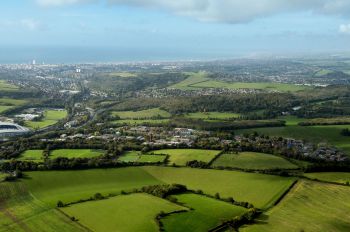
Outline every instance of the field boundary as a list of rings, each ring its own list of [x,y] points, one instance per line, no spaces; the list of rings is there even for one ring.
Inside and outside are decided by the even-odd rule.
[[[77,220],[79,219],[75,220],[72,220],[72,217],[71,217],[67,214],[58,208],[54,208],[54,210],[56,210],[63,215],[69,220],[70,220],[78,225],[84,229],[90,232],[93,232],[93,230],[92,230],[86,226],[82,224]]]

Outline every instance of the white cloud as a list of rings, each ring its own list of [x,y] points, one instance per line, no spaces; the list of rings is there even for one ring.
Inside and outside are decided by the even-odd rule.
[[[346,34],[350,34],[350,24],[342,24],[341,26],[340,24],[339,31],[341,33]]]
[[[134,6],[155,9],[165,10],[174,14],[184,16],[191,17],[201,21],[214,22],[237,23],[250,21],[259,18],[282,13],[309,11],[316,13],[345,16],[350,16],[350,0],[243,0],[160,0],[35,0],[42,6],[58,6],[105,1],[109,4],[114,5]]]
[[[250,21],[255,19],[281,13],[292,12],[310,11],[317,13],[337,15],[350,15],[350,0],[243,0],[245,1],[239,0],[107,0],[111,4],[115,4],[164,9],[178,15],[182,15],[195,18],[200,21],[237,23]]]
[[[36,0],[37,3],[41,6],[47,7],[56,6],[72,5],[74,4],[85,3],[96,2],[93,0]]]

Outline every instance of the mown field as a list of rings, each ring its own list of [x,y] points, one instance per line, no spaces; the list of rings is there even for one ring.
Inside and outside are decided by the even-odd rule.
[[[58,121],[63,119],[67,117],[67,111],[63,110],[47,110],[44,112],[44,116],[42,120],[38,121],[28,121],[24,124],[27,126],[33,129],[40,129],[56,124]]]
[[[164,154],[164,156],[160,155],[155,155],[141,154],[140,152],[136,151],[127,151],[129,152],[125,152],[122,156],[118,158],[118,161],[123,162],[136,162],[147,163],[151,163],[164,162],[164,161],[166,157]]]
[[[208,74],[209,73],[203,72],[199,72],[197,73],[185,73],[190,76],[189,77],[182,81],[167,88],[173,89],[188,90],[198,90],[198,88],[194,87],[192,87],[192,85],[205,81],[210,80],[207,78]]]
[[[68,218],[60,213],[55,209],[44,204],[39,200],[31,195],[27,190],[26,186],[21,182],[4,182],[0,184],[0,232],[17,232],[21,231],[26,232],[30,231],[43,232],[57,232],[55,231],[69,232],[86,231],[77,224],[73,222]]]
[[[170,86],[169,88],[185,90],[196,90],[206,88],[215,88],[238,89],[250,89],[267,90],[285,92],[294,92],[304,90],[310,87],[291,84],[261,82],[255,83],[248,83],[240,82],[230,83],[221,81],[211,80],[208,77],[208,73],[204,72],[199,72],[197,73],[188,73],[189,77],[183,81],[174,85]]]
[[[276,176],[252,173],[247,173],[235,171],[212,170],[206,169],[181,168],[163,167],[142,167],[142,169],[160,181],[167,183],[177,183],[185,185],[190,189],[197,190],[201,190],[205,193],[212,195],[218,193],[223,197],[232,197],[238,201],[247,201],[251,203],[256,207],[261,208],[269,208],[279,197],[282,194],[288,189],[295,179]]]
[[[185,117],[190,118],[196,119],[211,120],[217,120],[215,119],[222,120],[226,120],[234,118],[239,118],[241,115],[237,113],[221,112],[198,112],[194,113],[189,113],[185,115]]]
[[[7,82],[3,80],[0,80],[0,91],[15,91],[19,90],[19,87],[18,87]]]
[[[350,183],[350,173],[340,172],[324,172],[320,173],[306,173],[303,175],[309,178],[324,181],[337,183],[346,184]]]
[[[196,83],[191,85],[191,87],[198,88],[217,88],[238,89],[249,89],[268,90],[272,91],[289,92],[294,92],[304,90],[308,88],[308,87],[298,85],[290,84],[276,83],[268,82],[250,83],[240,82],[230,83],[219,81],[204,81],[202,82]]]
[[[43,150],[26,150],[26,151],[22,153],[18,159],[19,160],[23,161],[27,161],[42,162],[43,160]]]
[[[108,73],[108,76],[112,77],[116,77],[129,78],[137,77],[137,74],[136,73],[124,72],[111,72],[113,73]]]
[[[141,120],[133,119],[126,119],[122,120],[117,120],[112,122],[116,124],[121,124],[121,125],[125,124],[133,126],[132,125],[138,126],[136,125],[151,124],[157,125],[160,124],[165,124],[169,122],[171,120],[167,119],[139,119]]]
[[[208,231],[221,224],[223,220],[228,220],[243,214],[246,210],[245,208],[236,206],[225,202],[203,196],[194,194],[181,194],[174,197],[185,206],[192,209],[186,212],[173,214],[168,216],[161,220],[164,225],[165,231],[177,232],[190,231],[197,231],[199,232]]]
[[[102,150],[84,149],[58,149],[50,152],[50,158],[53,159],[60,157],[73,158],[91,158],[100,156],[104,154],[104,151]]]
[[[150,109],[138,111],[113,111],[112,114],[114,116],[119,116],[121,120],[122,119],[143,119],[162,118],[168,118],[172,115],[166,111],[162,110],[158,108],[152,108],[154,109]]]
[[[34,195],[39,199],[51,206],[56,206],[57,201],[60,200],[66,203],[89,198],[98,192],[105,195],[111,193],[118,194],[123,190],[128,191],[145,186],[165,183],[150,175],[147,171],[140,168],[119,168],[117,169],[103,169],[74,171],[56,171],[30,172],[26,173],[27,177],[23,181]]]
[[[260,217],[256,224],[250,225],[240,230],[246,232],[294,231],[298,232],[302,231],[309,232],[332,231],[350,231],[350,188],[346,186],[342,186],[308,181],[300,181],[279,204]]]
[[[73,216],[79,220],[79,222],[86,226],[93,231],[99,232],[116,231],[130,232],[139,231],[158,231],[158,226],[155,220],[156,215],[162,212],[169,213],[174,211],[187,209],[183,207],[172,203],[166,200],[146,194],[129,194],[131,195],[126,195],[114,197],[104,200],[82,203],[63,208],[64,212],[71,216]]]
[[[236,154],[223,154],[213,162],[212,167],[226,167],[246,169],[264,170],[267,169],[296,169],[299,167],[292,163],[281,157],[276,156],[268,154],[252,152],[243,152]]]
[[[260,208],[265,208],[270,206],[291,184],[295,178],[284,178],[277,176],[231,171],[208,170],[185,168],[159,167],[134,167],[113,169],[72,171],[65,171],[31,172],[26,173],[27,177],[23,181],[28,187],[35,197],[54,207],[59,199],[66,203],[89,198],[97,192],[104,194],[114,193],[118,194],[123,190],[128,191],[150,185],[169,183],[170,184],[175,183],[184,184],[189,188],[195,190],[200,190],[212,195],[219,193],[223,197],[232,197],[236,200],[241,201],[247,201]]]
[[[165,154],[169,155],[169,163],[170,165],[174,164],[182,166],[185,166],[188,161],[192,161],[194,160],[206,162],[210,162],[217,154],[221,152],[222,151],[216,150],[192,149],[163,149],[161,150],[156,150],[152,152],[155,154]]]
[[[6,98],[0,98],[0,113],[1,113],[9,109],[16,108],[14,107],[22,105],[28,102],[25,100],[16,99]]]

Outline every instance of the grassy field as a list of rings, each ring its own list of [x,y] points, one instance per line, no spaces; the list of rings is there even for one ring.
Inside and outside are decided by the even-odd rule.
[[[33,231],[44,232],[57,232],[55,231],[70,232],[85,231],[85,230],[56,210],[47,206],[30,194],[22,182],[4,182],[0,184],[0,231],[3,232]]]
[[[56,124],[58,121],[63,119],[67,117],[67,111],[63,110],[47,110],[44,112],[44,116],[42,120],[38,121],[28,121],[24,124],[27,126],[34,129],[40,129]]]
[[[259,208],[266,208],[271,206],[279,197],[293,182],[295,178],[285,178],[277,176],[267,175],[252,173],[247,173],[235,171],[211,170],[204,169],[182,168],[160,167],[143,167],[141,168],[160,181],[168,183],[177,183],[186,185],[190,189],[197,190],[201,190],[206,193],[213,195],[219,192],[222,197],[232,197],[236,200],[241,201],[247,201]]]
[[[315,179],[323,181],[339,183],[343,184],[350,183],[350,173],[340,172],[324,172],[320,173],[306,173],[303,175],[309,178]]]
[[[165,231],[177,232],[188,231],[196,231],[200,232],[207,231],[221,224],[223,220],[228,220],[240,215],[244,213],[247,210],[245,208],[236,206],[225,202],[203,196],[194,194],[182,194],[174,196],[178,199],[178,202],[183,203],[187,207],[193,209],[187,212],[182,213],[178,213],[168,216],[161,220],[164,225]]]
[[[314,76],[319,77],[320,77],[333,73],[334,71],[326,69],[322,69],[318,71],[314,74]]]
[[[43,160],[43,150],[26,150],[26,151],[22,153],[18,159],[19,160],[23,161],[27,161],[42,162]]]
[[[3,80],[0,80],[0,91],[17,91],[19,88],[17,86],[10,84],[7,82]]]
[[[189,77],[182,81],[167,88],[175,89],[188,90],[198,90],[198,88],[194,87],[192,87],[192,85],[209,80],[207,77],[208,75],[208,73],[204,72],[200,72],[196,73],[186,73],[190,76]]]
[[[169,122],[169,119],[144,119],[140,120],[134,119],[125,119],[123,120],[117,120],[112,122],[115,124],[122,124],[135,125],[150,124],[165,124]]]
[[[158,155],[153,155],[141,154],[140,152],[134,151],[128,151],[130,152],[125,152],[122,156],[118,158],[118,161],[123,162],[136,162],[147,163],[151,163],[164,162],[166,156]]]
[[[111,72],[113,73],[109,73],[107,74],[111,77],[115,77],[130,78],[137,77],[137,74],[136,73],[124,72]]]
[[[343,232],[350,231],[350,187],[307,181],[300,181],[282,201],[277,206],[273,208],[264,215],[262,215],[258,223],[244,228],[239,231],[247,232],[292,231],[298,232],[303,231],[311,232],[330,231],[336,231]]]
[[[156,154],[165,154],[169,155],[169,163],[170,165],[174,164],[182,166],[185,166],[188,161],[192,161],[194,160],[206,162],[210,162],[220,151],[216,150],[212,150],[192,149],[165,149],[161,150],[158,150],[152,151]]]
[[[296,169],[299,167],[291,163],[283,158],[276,156],[268,154],[251,152],[242,152],[237,154],[223,154],[217,159],[216,159],[212,165],[214,167],[231,167],[235,168],[263,170],[266,169],[274,169],[278,168],[283,169]]]
[[[118,194],[121,190],[128,191],[150,185],[169,183],[170,184],[175,183],[184,184],[189,188],[195,190],[201,189],[206,193],[213,195],[218,192],[223,197],[232,197],[236,200],[241,201],[247,201],[260,208],[265,208],[270,206],[293,182],[295,178],[285,178],[277,176],[231,171],[226,171],[184,168],[160,167],[153,166],[151,167],[133,167],[113,169],[104,169],[73,171],[44,171],[30,172],[26,173],[27,177],[23,181],[34,196],[51,206],[55,206],[58,200],[68,203],[82,199],[86,199],[92,196],[97,192],[104,194],[114,193]]]
[[[152,109],[137,111],[113,111],[112,114],[114,116],[119,116],[121,120],[122,119],[144,119],[163,118],[168,118],[171,116],[170,113],[167,112],[158,108],[154,108]]]
[[[91,158],[103,155],[105,151],[101,150],[83,149],[57,149],[59,150],[54,150],[50,152],[50,158],[52,159],[60,157],[73,158]]]
[[[118,231],[128,232],[141,231],[158,232],[158,226],[155,220],[156,215],[163,211],[163,212],[168,213],[178,210],[187,209],[183,207],[172,203],[166,200],[145,194],[131,194],[128,195],[113,197],[106,200],[95,201],[77,204],[69,207],[63,208],[63,211],[69,215],[77,218],[79,222],[86,226],[93,231],[97,232]]]
[[[118,194],[123,190],[128,191],[145,186],[159,184],[163,184],[163,182],[157,179],[141,168],[119,168],[117,169],[103,169],[74,171],[64,171],[30,172],[26,173],[27,177],[23,180],[34,196],[51,206],[56,206],[57,201],[60,200],[66,203],[72,202],[81,199],[86,199],[98,192],[104,194],[114,193]]]
[[[207,120],[214,119],[225,120],[229,119],[236,118],[240,117],[241,115],[236,113],[222,112],[198,112],[194,113],[189,113],[184,116],[188,118],[198,119],[202,119]]]
[[[9,109],[13,108],[17,106],[23,105],[24,104],[28,102],[25,100],[14,99],[8,98],[0,98],[0,113],[1,113]]]
[[[248,83],[240,82],[230,83],[218,81],[203,81],[205,82],[195,83],[197,84],[192,84],[191,87],[200,88],[217,88],[238,89],[255,89],[268,90],[286,92],[294,92],[302,90],[304,90],[308,87],[298,85],[288,84],[264,82],[258,83]]]
[[[285,127],[261,128],[250,129],[240,130],[236,131],[236,134],[251,133],[255,131],[259,133],[259,134],[263,134],[271,136],[278,136],[290,138],[302,139],[311,142],[315,143],[326,142],[335,146],[341,149],[349,155],[350,155],[350,137],[340,135],[342,129],[346,128],[350,128],[350,125],[341,125],[319,126],[309,126],[305,127],[305,126],[290,125]]]

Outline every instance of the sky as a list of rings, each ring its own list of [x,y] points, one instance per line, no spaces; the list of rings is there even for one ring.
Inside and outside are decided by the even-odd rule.
[[[350,52],[350,0],[186,0],[13,0],[0,2],[0,63],[22,61],[33,58],[55,62],[64,62],[66,58],[77,61],[105,61],[159,59],[189,59],[226,58],[242,56],[253,56],[259,54],[279,54],[284,55],[297,53],[308,54]]]

